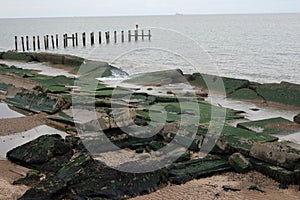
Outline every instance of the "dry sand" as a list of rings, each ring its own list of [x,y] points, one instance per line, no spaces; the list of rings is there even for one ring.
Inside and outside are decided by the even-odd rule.
[[[298,186],[289,186],[287,190],[279,189],[279,184],[273,180],[257,172],[253,171],[247,174],[239,174],[232,172],[225,173],[223,174],[197,180],[194,180],[182,185],[171,185],[161,189],[153,193],[146,195],[134,198],[131,200],[163,200],[167,199],[182,200],[214,200],[212,199],[221,200],[296,200],[300,199],[300,194]],[[225,184],[241,190],[237,192],[230,191],[226,192],[222,188]],[[256,185],[265,192],[253,191],[248,190],[248,188],[253,185]]]
[[[0,160],[0,199],[3,200],[13,200],[17,199],[23,195],[29,188],[29,187],[22,185],[12,185],[13,181],[18,179],[24,176],[28,170],[28,169],[18,166],[8,161],[2,161]]]
[[[47,114],[43,113],[39,113],[41,114],[36,114],[31,116],[27,116],[18,118],[4,119],[0,119],[0,136],[8,135],[12,134],[26,131],[38,126],[46,124],[46,120]]]

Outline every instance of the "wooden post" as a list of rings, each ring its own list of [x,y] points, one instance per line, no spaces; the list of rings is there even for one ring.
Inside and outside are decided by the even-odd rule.
[[[144,30],[142,30],[142,39],[144,42]]]
[[[131,39],[131,30],[128,30],[128,40],[130,43]]]
[[[75,33],[76,46],[78,46],[78,33]]]
[[[151,30],[148,30],[149,41],[150,39],[151,41]]]
[[[56,48],[58,48],[59,44],[59,38],[57,33],[56,35]]]
[[[41,37],[37,36],[37,42],[38,50],[40,50],[40,38]]]
[[[91,34],[90,32],[91,45],[94,45],[94,32],[92,32]]]
[[[55,44],[54,37],[55,36],[51,35],[52,44],[52,48],[55,49]]]
[[[86,46],[86,34],[85,31],[82,35],[83,46]]]
[[[110,41],[110,34],[108,30],[106,33],[105,31],[106,40],[107,45]]]
[[[117,43],[117,31],[114,31],[114,43]]]
[[[23,53],[25,50],[24,41],[24,37],[21,37],[22,47]]]
[[[49,35],[46,35],[46,44],[48,50],[49,48]]]
[[[66,41],[65,34],[63,34],[63,47],[66,48]]]
[[[68,36],[69,35],[65,34],[66,42],[66,47],[68,47]]]
[[[135,41],[138,41],[138,30],[135,30]]]
[[[44,45],[46,51],[47,49],[47,47],[46,36],[44,36]]]
[[[103,33],[99,32],[99,44],[103,43],[102,42],[102,34]]]
[[[72,34],[72,46],[75,47],[75,36],[76,35]]]
[[[107,35],[108,39],[107,37],[107,43],[110,43],[110,32],[108,30]]]
[[[33,38],[33,50],[36,51],[36,40],[34,35]]]
[[[17,36],[15,36],[15,50],[18,51]]]
[[[26,36],[26,48],[28,52],[29,50],[29,38],[30,37]]]
[[[124,31],[121,31],[121,40],[123,44],[124,42]]]

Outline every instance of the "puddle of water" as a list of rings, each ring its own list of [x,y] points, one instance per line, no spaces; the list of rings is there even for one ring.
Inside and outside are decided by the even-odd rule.
[[[298,144],[300,144],[300,132],[296,132],[298,133],[295,133],[283,136],[277,136],[279,139],[279,141],[288,141]]]
[[[21,114],[10,109],[7,104],[3,103],[0,103],[0,119],[4,119],[15,118],[22,117],[25,116]]]
[[[52,67],[46,63],[30,62],[23,62],[4,60],[0,60],[0,63],[10,66],[14,65],[15,67],[25,69],[35,70],[39,71],[38,74],[41,74],[51,76],[58,76],[63,75],[67,77],[76,77],[76,75],[72,74],[65,70]]]
[[[50,127],[45,125],[42,125],[25,132],[23,132],[11,135],[4,136],[0,136],[0,159],[4,160],[5,158],[6,160],[6,153],[12,149],[24,144],[37,138],[43,135],[50,134],[48,135],[54,134],[58,134],[64,137],[67,135],[66,133]]]
[[[223,107],[246,112],[245,113],[241,115],[244,115],[246,119],[253,121],[267,119],[271,118],[280,117],[293,121],[294,116],[296,116],[300,111],[298,110],[290,110],[279,108],[265,106],[263,105],[246,102],[229,99],[225,99],[221,97],[216,96],[214,99],[207,98],[209,102],[215,105],[220,105]],[[252,109],[255,108],[254,110]],[[257,111],[255,110],[258,109]]]

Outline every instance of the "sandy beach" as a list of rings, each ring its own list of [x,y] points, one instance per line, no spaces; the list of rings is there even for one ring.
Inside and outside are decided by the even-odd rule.
[[[0,199],[3,200],[13,200],[17,199],[23,195],[29,188],[28,186],[20,185],[13,185],[12,183],[16,180],[24,176],[28,170],[28,169],[19,166],[12,163],[8,161],[2,160],[0,160]]]
[[[230,172],[219,175],[212,176],[212,177],[195,180],[186,183],[182,185],[170,185],[151,194],[138,197],[131,199],[134,200],[158,200],[169,199],[184,200],[188,199],[193,200],[200,200],[198,199],[211,200],[215,199],[222,200],[238,200],[242,199],[249,200],[280,200],[284,199],[289,200],[295,200],[300,198],[300,192],[298,186],[289,186],[289,188],[284,190],[279,188],[279,184],[273,180],[263,175],[258,172],[253,171],[246,174],[239,174]],[[249,190],[248,188],[253,185],[255,185],[259,188],[265,192]],[[228,186],[241,191],[225,191],[222,186]]]

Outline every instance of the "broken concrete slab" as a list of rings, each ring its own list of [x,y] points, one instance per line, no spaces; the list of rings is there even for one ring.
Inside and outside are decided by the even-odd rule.
[[[299,151],[288,146],[284,143],[254,143],[252,147],[250,152],[250,156],[254,158],[262,161],[267,162],[273,165],[283,167],[292,171],[299,167],[300,167],[300,151]]]
[[[53,94],[49,94],[39,91],[34,91],[36,90],[31,91],[23,89],[9,89],[7,93],[6,102],[18,108],[29,111],[34,112],[46,112],[52,114],[53,114],[63,109],[64,109],[68,108],[71,104],[63,98],[59,96]]]
[[[191,75],[187,75],[188,81],[193,85],[197,86],[201,88],[208,89],[207,87],[207,83],[205,82],[217,82],[215,81],[219,78],[221,78],[224,84],[226,94],[230,94],[238,90],[243,88],[247,88],[250,84],[251,83],[247,80],[243,79],[237,79],[224,77],[220,77],[212,75],[203,74],[197,73]],[[209,88],[218,91],[223,88]]]
[[[170,170],[169,171],[169,179],[171,183],[178,184],[183,184],[193,179],[199,179],[199,178],[211,175],[215,173],[227,171],[231,169],[231,168],[226,160],[223,160],[219,158],[215,158],[211,157],[208,156],[207,158],[192,160],[182,163],[172,165]]]
[[[11,161],[21,165],[22,166],[27,167],[33,169],[48,171],[54,172],[58,170],[67,163],[73,154],[72,149],[68,145],[64,143],[64,141],[60,135],[44,135],[30,142],[11,150],[7,154],[7,158]]]
[[[240,89],[226,96],[228,97],[228,98],[240,100],[249,100],[253,101],[264,102],[264,99],[255,92],[254,90],[246,88],[241,88],[243,89]]]
[[[256,89],[257,93],[265,99],[266,101],[280,103],[280,104],[293,106],[300,107],[300,100],[299,102],[300,96],[300,85],[286,82],[282,82],[279,84],[265,84],[259,85]]]
[[[235,128],[230,126],[225,126],[221,135],[220,136],[219,140],[217,141],[213,151],[217,153],[226,154],[232,154],[238,152],[243,154],[244,155],[248,156],[252,147],[254,143],[259,142],[271,142],[279,140],[277,139],[279,138],[269,135],[270,134],[258,133],[239,128]]]
[[[300,130],[300,125],[296,123],[280,117],[276,118],[274,118],[261,120],[248,122],[240,123],[237,126],[237,127],[253,131],[258,133],[273,134],[278,134],[283,135],[293,133],[299,130]]]
[[[240,173],[244,173],[248,172],[252,169],[252,165],[251,164],[242,154],[238,153],[235,153],[229,157],[228,161],[230,165],[236,172]]]
[[[263,174],[279,182],[280,183],[289,185],[290,184],[295,184],[299,183],[299,176],[297,171],[288,170],[284,168],[279,166],[275,166],[269,163],[255,159],[250,159],[251,164],[253,165],[254,169]]]

